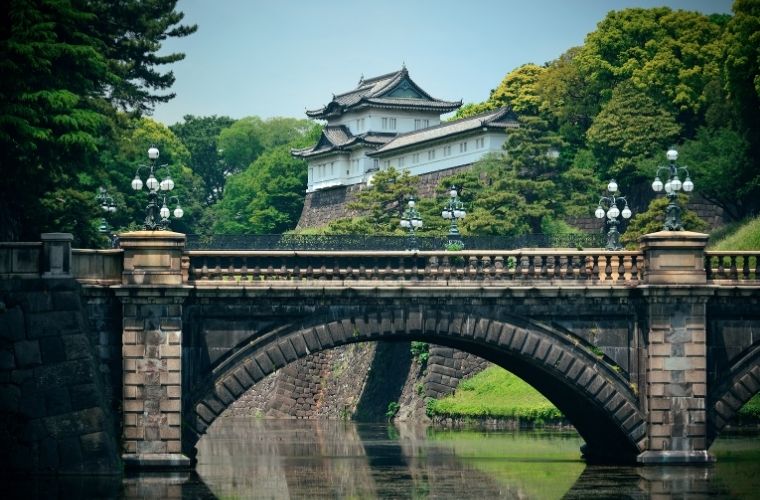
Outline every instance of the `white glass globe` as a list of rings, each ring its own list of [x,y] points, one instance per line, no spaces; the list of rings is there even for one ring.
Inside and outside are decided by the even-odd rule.
[[[628,206],[626,205],[622,211],[621,213],[623,217],[623,218],[627,219],[631,217],[632,213]]]
[[[595,214],[595,216],[600,219],[604,217],[605,216],[605,212],[603,208],[600,206],[596,209]]]
[[[690,178],[687,176],[684,182],[682,187],[685,192],[690,192],[694,189],[694,185]]]
[[[678,177],[679,176],[675,176],[672,180],[671,182],[671,186],[674,191],[678,191],[682,188],[682,183]]]
[[[458,219],[463,218],[463,211],[458,209],[455,209],[454,212],[454,217]]]
[[[658,192],[662,191],[663,187],[663,184],[659,177],[656,177],[653,183],[652,182],[652,187],[653,191]]]
[[[175,186],[175,184],[172,178],[168,176],[167,176],[165,180],[167,182],[168,190],[173,190],[173,189]]]
[[[445,210],[444,209],[441,214],[444,219],[451,219],[452,216],[451,211]]]
[[[607,214],[608,218],[613,219],[619,216],[620,212],[616,205],[612,205],[607,212]]]
[[[608,185],[608,191],[613,193],[618,191],[618,185],[614,179],[610,181]]]
[[[181,207],[177,206],[174,211],[174,217],[177,218],[183,218],[181,217],[185,214],[184,213]]]
[[[452,188],[450,191],[450,196],[452,197],[456,197],[457,195],[457,190]]]
[[[156,160],[159,156],[159,150],[154,146],[153,146],[148,149],[148,156],[150,160]]]
[[[460,212],[461,214],[459,218],[462,219],[464,219],[465,218],[467,214],[466,211],[462,210]]]
[[[409,200],[408,205],[411,208],[415,207],[416,204],[414,200]]]
[[[138,191],[136,190],[141,190],[143,186],[143,182],[142,181],[138,175],[137,174],[133,180],[132,179],[131,185],[132,189]]]
[[[401,219],[400,223],[401,227],[405,228],[409,228],[410,226],[410,221],[407,219]]]
[[[416,218],[411,220],[413,227],[418,228],[422,227],[423,225],[422,219]]]
[[[115,210],[117,209],[115,204],[113,204],[108,207],[108,211],[112,213],[117,211]]]
[[[152,173],[150,175],[146,182],[146,186],[151,190],[155,190],[159,188],[159,182]]]
[[[163,219],[167,219],[169,217],[170,213],[170,211],[168,207],[164,204],[160,210],[160,215]]]
[[[678,154],[677,150],[673,149],[669,149],[666,154],[666,157],[668,161],[676,161],[678,158]]]
[[[168,183],[167,179],[163,179],[160,183],[160,189],[163,191],[167,191],[169,190]]]
[[[665,183],[664,188],[666,193],[670,193],[673,192],[671,181],[670,180]]]

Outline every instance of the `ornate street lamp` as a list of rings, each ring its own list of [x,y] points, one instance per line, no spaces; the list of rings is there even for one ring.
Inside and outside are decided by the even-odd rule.
[[[143,226],[144,230],[164,230],[168,227],[170,212],[166,202],[166,198],[165,194],[172,190],[175,184],[171,178],[169,169],[167,164],[156,166],[156,161],[159,156],[159,151],[155,146],[151,146],[148,150],[149,165],[142,165],[138,167],[134,178],[131,183],[131,187],[136,191],[142,190],[143,182],[140,177],[139,173],[141,169],[149,169],[149,175],[145,183],[148,190],[148,204],[146,207],[146,214]],[[170,196],[169,201],[173,198],[177,200],[177,205],[174,211],[174,218],[181,218],[184,213],[179,204],[179,199],[175,196]],[[166,169],[166,176],[159,182],[155,175],[161,169]],[[164,193],[163,200],[163,206],[159,208],[158,201],[160,191]]]
[[[452,185],[449,193],[450,197],[448,201],[445,205],[441,214],[444,219],[451,221],[448,237],[449,239],[449,244],[458,244],[463,248],[464,244],[461,240],[461,236],[457,224],[457,220],[466,218],[466,212],[464,208],[464,204],[459,200],[457,191],[455,186]]]
[[[673,147],[667,151],[666,155],[669,165],[658,167],[655,178],[652,184],[652,189],[656,192],[660,192],[664,189],[669,201],[666,211],[666,217],[664,226],[664,230],[669,231],[677,231],[684,230],[680,220],[681,208],[676,204],[677,192],[683,189],[684,192],[690,192],[694,189],[694,185],[690,178],[687,167],[677,165],[678,153]],[[667,172],[667,181],[663,184],[660,178],[660,173],[663,169]],[[685,175],[683,183],[679,177],[679,172]]]
[[[416,230],[423,226],[423,222],[417,209],[415,201],[413,197],[411,197],[408,202],[408,206],[402,215],[400,222],[401,227],[408,229],[409,238],[408,243],[408,249],[412,251],[417,251],[418,249],[416,234]]]
[[[105,188],[101,186],[98,188],[98,192],[95,198],[98,203],[99,203],[102,210],[107,213],[113,213],[117,210],[113,197],[109,195]],[[111,228],[105,217],[102,217],[98,230],[102,233],[109,233]]]
[[[615,195],[618,190],[618,185],[614,179],[608,183],[607,189],[610,195],[600,197],[598,206],[595,212],[595,216],[600,219],[607,218],[606,222],[609,227],[607,234],[607,241],[606,250],[621,250],[622,246],[620,243],[620,234],[617,227],[620,224],[617,218],[620,214],[625,219],[631,218],[632,213],[628,206],[625,196]],[[621,212],[619,206],[620,201],[624,204]]]

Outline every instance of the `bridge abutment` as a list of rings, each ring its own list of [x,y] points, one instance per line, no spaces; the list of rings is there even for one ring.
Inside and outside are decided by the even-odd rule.
[[[707,322],[706,307],[711,291],[707,289],[704,265],[704,250],[708,235],[685,232],[659,232],[642,237],[642,248],[648,265],[642,292],[647,304],[646,316],[648,323],[646,367],[646,411],[648,418],[648,447],[637,459],[640,463],[647,464],[711,462],[713,458],[707,451],[706,399],[707,393]]]
[[[123,459],[126,467],[141,468],[175,468],[189,467],[192,461],[182,453],[182,305],[189,292],[183,281],[181,262],[185,239],[183,234],[161,231],[139,231],[120,235],[120,242],[124,252],[124,267],[121,285],[115,287],[115,292],[122,302],[123,312],[122,345],[123,387]]]

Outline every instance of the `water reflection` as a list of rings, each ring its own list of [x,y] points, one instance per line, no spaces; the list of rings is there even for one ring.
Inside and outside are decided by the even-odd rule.
[[[758,487],[757,468],[760,441],[756,436],[731,442],[730,438],[722,439],[716,450],[720,461],[716,467],[619,467],[587,466],[579,458],[580,437],[573,433],[529,432],[492,432],[437,430],[421,427],[327,421],[220,419],[199,443],[198,475],[218,497],[297,498],[601,498],[701,497],[706,496],[753,498]]]
[[[575,433],[442,430],[421,427],[327,421],[232,419],[218,419],[199,443],[197,471],[178,474],[136,474],[119,477],[71,477],[3,480],[2,498],[225,498],[512,498],[530,499],[573,498],[756,498],[760,488],[760,433],[720,437],[711,451],[719,458],[715,466],[657,467],[587,466],[579,459],[580,438]]]

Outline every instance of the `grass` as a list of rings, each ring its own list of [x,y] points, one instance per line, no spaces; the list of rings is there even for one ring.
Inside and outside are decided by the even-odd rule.
[[[760,393],[758,393],[745,404],[739,411],[739,416],[743,418],[755,420],[760,420]]]
[[[715,242],[710,245],[710,250],[735,250],[739,251],[752,250],[760,250],[760,217],[748,220],[740,224],[731,226],[725,231],[714,233],[711,236],[715,238]]]
[[[498,366],[492,366],[470,378],[461,382],[454,395],[437,400],[431,400],[428,404],[428,414],[432,417],[475,418],[517,418],[536,422],[563,417],[560,411],[538,392],[518,377]]]

